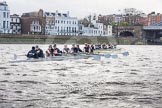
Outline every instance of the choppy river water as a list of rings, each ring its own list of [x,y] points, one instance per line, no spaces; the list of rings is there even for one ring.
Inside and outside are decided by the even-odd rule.
[[[120,57],[116,59],[101,59],[101,61],[95,61],[90,59],[86,60],[75,60],[59,61],[37,62],[15,63],[9,63],[8,61],[12,60],[14,53],[20,54],[24,54],[30,49],[32,45],[0,45],[0,108],[162,108],[162,46],[118,46],[125,50],[125,51],[129,51],[130,55],[126,57]],[[49,46],[45,45],[39,45],[44,50]]]

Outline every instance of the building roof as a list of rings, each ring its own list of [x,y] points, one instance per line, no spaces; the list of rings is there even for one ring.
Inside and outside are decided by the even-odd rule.
[[[0,5],[4,6],[8,6],[6,2],[0,2]]]
[[[49,12],[45,12],[44,15],[46,16],[50,16],[55,17],[57,15],[60,17],[67,17],[69,16],[65,13],[57,13]]]
[[[11,15],[9,16],[11,17],[19,17],[19,15],[15,14]]]

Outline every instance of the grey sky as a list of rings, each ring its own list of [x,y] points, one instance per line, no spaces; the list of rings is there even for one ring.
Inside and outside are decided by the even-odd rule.
[[[157,12],[162,13],[162,0],[6,0],[10,8],[11,12],[11,14],[16,13],[20,15],[25,12],[36,11],[40,9],[51,12],[55,12],[57,10],[63,12],[70,11],[70,14],[73,16],[84,17],[88,15],[89,14],[93,14],[93,13],[106,15],[109,14],[115,13],[119,13],[118,10],[121,10],[125,8],[135,8],[141,10],[146,13],[152,12],[153,11]],[[1,1],[3,0],[0,0]]]

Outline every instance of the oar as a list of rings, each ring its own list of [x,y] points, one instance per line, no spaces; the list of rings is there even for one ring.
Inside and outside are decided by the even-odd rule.
[[[114,59],[118,58],[118,55],[114,54],[116,55],[112,55],[110,56]]]
[[[118,54],[122,54],[124,56],[128,56],[129,54],[129,52],[123,52],[124,53],[111,54],[113,55],[109,54],[104,54],[105,59],[106,58],[110,58],[111,57],[115,59],[118,58]]]
[[[101,60],[101,56],[97,54],[96,54],[94,55],[93,56],[93,60],[100,61]]]
[[[18,57],[19,56],[27,56],[25,55],[18,55],[14,54],[14,59],[15,61]]]
[[[15,53],[14,55],[14,60],[18,59],[17,58],[17,55]]]
[[[122,55],[124,56],[128,56],[129,54],[129,52],[123,52]]]
[[[105,59],[106,58],[110,58],[112,56],[109,54],[104,54]]]

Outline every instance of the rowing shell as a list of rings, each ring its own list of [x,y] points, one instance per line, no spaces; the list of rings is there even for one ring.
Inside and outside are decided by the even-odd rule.
[[[78,55],[71,55],[57,56],[43,58],[39,58],[37,59],[33,58],[29,58],[20,60],[16,60],[10,61],[10,63],[14,63],[27,62],[35,62],[50,61],[61,61],[65,60],[78,59],[89,59],[87,58],[92,57],[92,55],[80,54]]]
[[[117,52],[121,51],[121,48],[117,48],[119,49],[116,48],[114,49],[100,49],[94,50],[94,53],[98,53],[109,52]]]

